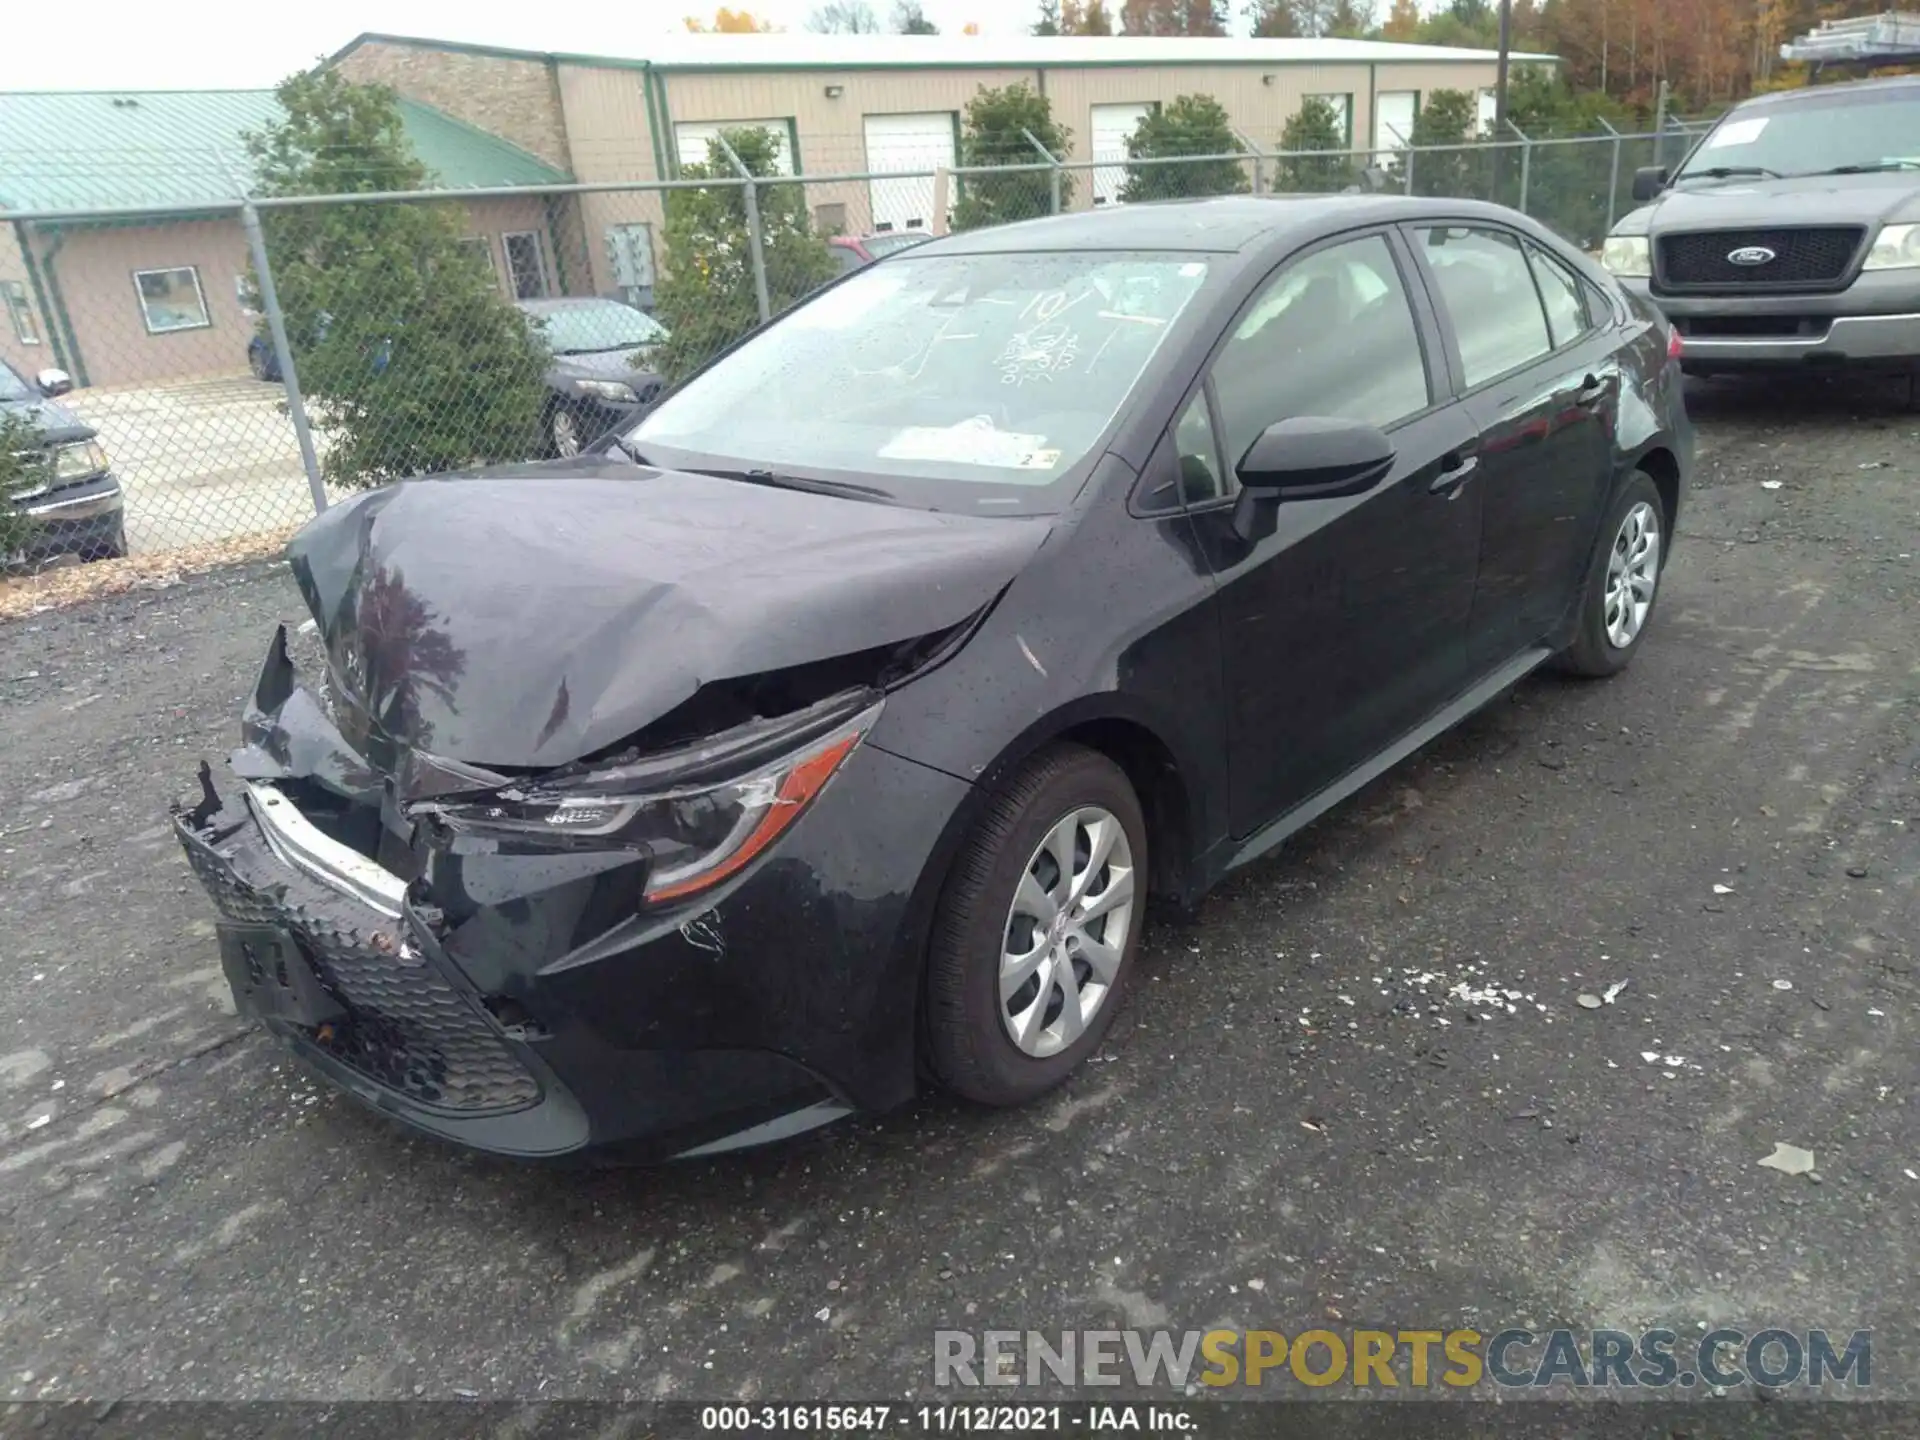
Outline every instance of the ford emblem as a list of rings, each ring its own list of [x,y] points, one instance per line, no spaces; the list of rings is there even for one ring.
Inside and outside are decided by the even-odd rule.
[[[1776,259],[1776,253],[1773,249],[1763,246],[1747,246],[1734,249],[1726,257],[1731,264],[1750,267],[1767,264]]]

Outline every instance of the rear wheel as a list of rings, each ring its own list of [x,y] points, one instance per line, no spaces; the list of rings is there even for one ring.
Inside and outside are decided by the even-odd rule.
[[[1616,673],[1628,664],[1652,617],[1665,555],[1665,514],[1658,490],[1648,475],[1635,471],[1610,510],[1602,532],[1610,541],[1592,563],[1582,596],[1578,630],[1574,644],[1556,658],[1559,669],[1578,675],[1600,677]]]
[[[963,846],[935,917],[928,967],[928,1043],[933,1070],[948,1089],[977,1102],[1003,1106],[1024,1103],[1055,1087],[1098,1047],[1111,1023],[1132,970],[1144,911],[1148,840],[1139,803],[1124,773],[1104,756],[1078,746],[1062,746],[1041,754],[1001,790]]]

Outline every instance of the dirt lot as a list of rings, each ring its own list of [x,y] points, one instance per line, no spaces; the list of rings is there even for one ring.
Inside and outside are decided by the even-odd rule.
[[[120,1397],[893,1397],[928,1388],[935,1327],[1477,1325],[1875,1327],[1876,1390],[1920,1397],[1912,1277],[1920,1267],[1920,989],[1920,419],[1864,389],[1699,391],[1704,460],[1651,640],[1628,674],[1602,685],[1533,680],[1211,899],[1194,923],[1150,930],[1139,991],[1098,1063],[1039,1108],[991,1115],[935,1099],[771,1153],[657,1172],[553,1173],[476,1160],[409,1137],[310,1081],[222,1008],[209,911],[162,823],[200,756],[226,747],[274,619],[299,617],[292,585],[268,566],[0,624],[0,967],[0,1395]],[[1818,1181],[1757,1167],[1779,1140],[1814,1151]],[[1574,997],[1625,981],[1615,1004],[1582,1010]]]

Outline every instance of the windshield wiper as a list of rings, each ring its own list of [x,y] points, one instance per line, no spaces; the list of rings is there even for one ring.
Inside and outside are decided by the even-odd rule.
[[[1682,173],[1674,179],[1675,184],[1688,180],[1701,178],[1722,179],[1749,176],[1759,176],[1769,178],[1788,178],[1779,172],[1762,166],[1719,166]]]
[[[1845,164],[1818,171],[1804,172],[1809,175],[1844,175],[1873,173],[1920,168],[1920,161],[1908,159],[1899,159],[1867,163]]]
[[[855,499],[894,503],[894,497],[883,489],[851,482],[822,480],[781,473],[759,468],[738,470],[700,467],[675,467],[689,473],[738,482]]]

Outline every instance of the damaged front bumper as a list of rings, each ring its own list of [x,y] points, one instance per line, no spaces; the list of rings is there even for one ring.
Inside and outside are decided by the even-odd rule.
[[[692,899],[649,903],[646,853],[573,835],[562,850],[463,845],[437,825],[408,823],[392,781],[380,782],[293,671],[280,640],[267,662],[227,783],[204,769],[200,804],[174,814],[180,843],[220,913],[220,955],[238,1004],[325,1076],[378,1110],[447,1140],[515,1157],[661,1159],[772,1141],[859,1109],[883,1109],[911,1095],[919,952],[933,848],[968,790],[959,780],[862,744],[765,854]],[[415,793],[456,791],[487,772],[416,753],[398,771]]]

